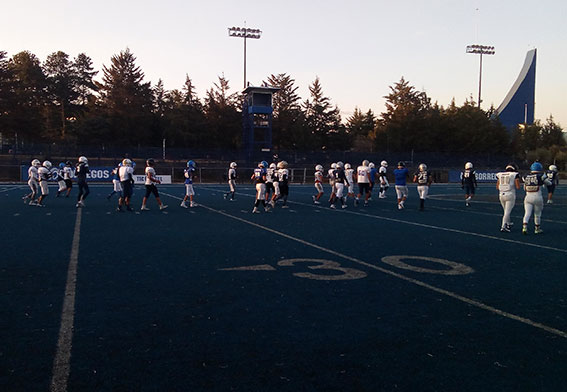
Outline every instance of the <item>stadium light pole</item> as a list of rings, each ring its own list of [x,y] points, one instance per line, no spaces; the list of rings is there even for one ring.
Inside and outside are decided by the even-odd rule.
[[[470,45],[466,47],[466,53],[480,54],[480,60],[479,83],[478,103],[478,107],[480,110],[481,102],[481,94],[482,72],[482,61],[483,55],[495,55],[495,50],[494,46],[476,45]]]
[[[245,27],[228,27],[228,33],[230,37],[243,38],[244,42],[244,90],[247,86],[246,75],[246,38],[255,39],[260,39],[262,31],[258,29],[249,28]]]

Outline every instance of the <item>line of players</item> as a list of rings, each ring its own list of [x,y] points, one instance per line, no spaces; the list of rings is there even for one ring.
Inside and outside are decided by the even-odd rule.
[[[387,197],[386,193],[389,188],[389,182],[387,176],[388,163],[384,159],[377,170],[374,163],[364,160],[355,170],[349,163],[337,162],[332,164],[327,173],[327,178],[331,187],[329,202],[330,208],[336,209],[336,200],[340,202],[342,209],[347,208],[347,199],[353,199],[353,205],[357,207],[362,199],[365,207],[369,205],[375,185],[379,185],[378,197],[382,199]],[[409,171],[401,160],[394,171],[395,185],[398,209],[404,209],[408,193],[407,181],[409,177]],[[423,162],[413,176],[413,182],[417,183],[417,188],[420,199],[420,210],[424,210],[425,203],[433,177]],[[312,197],[315,204],[321,204],[320,200],[324,193],[323,187],[324,175],[322,165],[316,165],[314,177],[317,194]],[[355,181],[358,185],[358,191],[355,195]]]
[[[45,207],[44,201],[48,197],[49,193],[48,180],[55,179],[58,183],[59,187],[55,197],[65,194],[68,198],[72,188],[72,178],[76,176],[79,190],[76,207],[84,207],[84,201],[90,192],[87,182],[87,175],[89,172],[88,161],[86,157],[80,156],[73,170],[73,164],[69,161],[60,163],[57,168],[52,166],[51,162],[47,160],[42,163],[37,159],[32,160],[31,165],[28,169],[28,182],[31,192],[22,197],[24,203],[34,206]]]

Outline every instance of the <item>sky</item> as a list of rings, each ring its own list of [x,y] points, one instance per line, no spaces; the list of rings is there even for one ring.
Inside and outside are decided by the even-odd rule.
[[[201,99],[222,74],[229,80],[232,93],[243,88],[243,39],[228,36],[228,28],[245,26],[262,30],[261,39],[247,41],[247,82],[258,86],[272,74],[286,73],[294,79],[302,100],[309,98],[309,86],[318,76],[324,93],[340,110],[345,121],[357,107],[364,112],[370,109],[377,115],[385,111],[384,98],[402,77],[418,90],[426,92],[432,101],[446,107],[454,97],[458,106],[468,98],[478,99],[479,75],[479,55],[466,54],[466,45],[477,44],[495,46],[495,56],[483,55],[482,84],[482,107],[499,106],[517,78],[528,50],[537,48],[536,97],[535,118],[544,121],[551,115],[566,130],[567,122],[567,0],[400,0],[394,1],[372,0],[288,0],[284,1],[256,0],[225,1],[165,0],[158,1],[102,0],[91,2],[72,0],[28,0],[4,2],[0,27],[0,48],[11,56],[23,50],[31,51],[43,62],[52,52],[63,51],[73,58],[80,53],[87,53],[99,73],[95,79],[102,80],[102,65],[109,66],[111,57],[129,48],[145,75],[145,80],[155,85],[161,78],[167,90],[182,88],[186,75],[190,77]]]

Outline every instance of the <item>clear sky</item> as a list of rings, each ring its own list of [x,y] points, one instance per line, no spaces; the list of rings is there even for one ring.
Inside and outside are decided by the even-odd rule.
[[[27,49],[44,61],[49,54],[61,50],[74,57],[82,51],[92,58],[100,81],[103,65],[109,65],[112,56],[129,47],[145,74],[145,79],[155,85],[161,77],[167,89],[181,88],[188,73],[201,99],[223,73],[234,92],[243,87],[243,39],[228,37],[227,27],[245,25],[263,30],[261,40],[247,40],[247,80],[257,86],[271,74],[286,73],[295,79],[302,99],[309,98],[308,86],[319,76],[325,94],[340,108],[344,120],[358,107],[363,111],[371,109],[377,114],[384,112],[384,96],[389,93],[389,88],[402,77],[445,107],[454,98],[459,106],[469,97],[478,98],[479,56],[465,53],[466,46],[474,43],[495,46],[496,55],[483,57],[482,99],[484,108],[499,106],[518,76],[528,50],[538,48],[535,117],[544,121],[550,114],[566,129],[567,122],[567,0],[400,0],[394,1],[372,0],[287,0],[283,1],[257,0],[224,1],[166,0],[157,1],[103,0],[92,2],[78,0],[4,1],[0,26],[0,48],[10,56]]]

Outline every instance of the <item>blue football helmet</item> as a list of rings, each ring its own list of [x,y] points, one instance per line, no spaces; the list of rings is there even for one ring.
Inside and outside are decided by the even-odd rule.
[[[60,169],[63,169],[65,167],[65,163],[62,162],[58,165]]]
[[[189,167],[194,168],[195,166],[195,162],[193,160],[189,160],[187,163],[187,167]]]
[[[536,161],[530,166],[530,170],[533,172],[539,172],[543,171],[543,167],[541,163]]]

